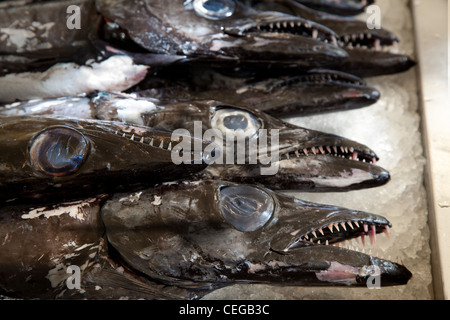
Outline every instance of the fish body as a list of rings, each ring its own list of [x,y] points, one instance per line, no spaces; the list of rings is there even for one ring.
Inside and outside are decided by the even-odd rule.
[[[32,210],[18,206],[0,208],[1,229],[6,238],[0,245],[0,289],[2,294],[16,298],[117,299],[121,297],[156,299],[197,299],[218,288],[239,283],[256,283],[313,286],[365,286],[376,276],[381,286],[402,285],[407,283],[411,276],[407,268],[399,264],[333,245],[362,235],[375,239],[377,234],[390,229],[391,223],[381,216],[340,207],[311,203],[260,187],[216,180],[165,184],[135,193],[117,194],[108,200],[100,197]]]

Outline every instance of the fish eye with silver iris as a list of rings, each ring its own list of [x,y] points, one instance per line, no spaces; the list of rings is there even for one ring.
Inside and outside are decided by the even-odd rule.
[[[275,208],[274,200],[268,193],[263,190],[256,187],[244,185],[245,186],[235,186],[221,187],[219,190],[219,206],[221,214],[226,221],[239,231],[246,232],[256,231],[262,227],[272,218]]]
[[[227,18],[233,15],[236,7],[235,1],[231,0],[193,0],[193,7],[195,11],[198,15],[207,19],[214,20],[219,20]]]
[[[249,138],[250,139],[256,137],[261,126],[258,120],[255,116],[248,112],[242,110],[229,108],[217,109],[212,116],[211,120],[211,124],[212,128],[221,131],[225,135],[230,135],[235,137],[244,139]]]
[[[81,168],[89,153],[89,141],[80,133],[73,129],[65,127],[53,127],[42,132],[35,137],[30,145],[29,152],[31,167],[38,172],[53,176],[63,176],[75,173]]]

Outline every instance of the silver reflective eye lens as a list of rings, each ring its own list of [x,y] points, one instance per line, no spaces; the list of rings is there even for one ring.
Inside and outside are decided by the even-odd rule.
[[[42,173],[53,176],[64,176],[78,171],[88,156],[89,150],[89,142],[82,134],[77,131],[70,128],[62,127],[55,127],[46,130],[39,134],[33,141],[29,150],[31,165],[33,169]]]
[[[274,200],[268,193],[258,188],[251,186],[233,186],[231,187],[222,187],[220,190],[219,203],[221,213],[224,219],[232,225],[239,231],[248,232],[257,230],[266,224],[272,217],[274,210]]]
[[[259,121],[255,116],[248,112],[242,110],[229,108],[223,108],[225,109],[220,109],[215,112],[211,120],[211,124],[212,128],[220,130],[223,134],[230,135],[240,138],[245,138],[243,137],[251,138],[257,134],[260,127]]]
[[[223,19],[229,17],[234,13],[236,6],[234,0],[194,0],[193,5],[194,9],[198,15],[208,19],[214,20],[218,20]]]

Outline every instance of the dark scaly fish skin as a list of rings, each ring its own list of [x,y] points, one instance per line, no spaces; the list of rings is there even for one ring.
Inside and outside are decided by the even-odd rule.
[[[383,28],[377,29],[369,29],[366,22],[352,17],[339,16],[314,10],[306,7],[295,0],[258,1],[248,0],[247,4],[255,8],[263,11],[274,10],[308,19],[321,24],[331,29],[339,35],[339,45],[349,53],[349,58],[341,65],[335,68],[361,77],[367,77],[398,73],[407,71],[417,63],[410,57],[403,54],[397,53],[399,40],[393,33]]]
[[[20,116],[18,117],[1,117],[0,122],[0,147],[2,151],[0,155],[0,199],[2,205],[12,202],[41,202],[64,201],[91,196],[96,194],[153,185],[158,183],[180,179],[205,168],[205,163],[193,165],[189,164],[176,165],[173,163],[169,146],[172,142],[172,133],[145,127],[97,120],[77,120]],[[201,140],[202,148],[210,143]]]
[[[84,98],[83,106],[74,107],[74,103],[79,101],[57,99],[20,105],[6,110],[4,114],[47,115],[56,115],[90,119],[94,118],[147,126],[169,132],[179,129],[186,129],[192,135],[197,135],[195,127],[196,122],[201,124],[201,136],[209,129],[215,129],[227,136],[226,129],[233,129],[226,121],[241,120],[246,122],[245,130],[249,130],[249,139],[261,141],[259,130],[266,129],[269,133],[273,130],[278,130],[279,137],[278,144],[279,159],[277,163],[278,169],[275,174],[261,175],[261,168],[266,167],[260,163],[250,164],[248,160],[249,154],[245,149],[246,163],[239,166],[236,161],[231,164],[227,163],[224,154],[222,159],[224,164],[212,163],[205,170],[193,175],[198,179],[221,179],[244,183],[256,183],[266,185],[275,190],[299,190],[319,192],[326,191],[344,191],[382,186],[390,180],[389,172],[375,164],[378,158],[374,151],[360,143],[338,136],[289,124],[255,109],[228,105],[215,101],[195,101],[175,103],[167,103],[150,99],[118,94],[102,92],[90,99]],[[235,153],[238,154],[243,151],[234,146]],[[79,108],[79,114],[75,114],[75,108]],[[66,108],[70,103],[72,108]]]
[[[135,193],[117,194],[108,200],[103,195],[74,203],[49,206],[40,211],[21,206],[0,208],[0,233],[8,236],[0,244],[0,295],[17,298],[52,299],[118,299],[123,296],[132,299],[197,299],[218,288],[239,283],[260,283],[295,286],[366,286],[370,277],[380,275],[380,286],[403,285],[410,279],[411,273],[402,265],[354,251],[330,245],[363,234],[373,239],[378,233],[390,228],[391,224],[381,216],[354,210],[303,201],[265,188],[220,181],[198,181],[163,185]],[[72,272],[66,273],[69,266],[80,268],[80,289],[69,288],[66,281]],[[248,213],[255,205],[259,207],[249,216]]]
[[[183,55],[204,60],[221,61],[225,63],[240,61],[246,62],[292,64],[302,67],[337,66],[347,58],[347,53],[337,46],[337,38],[333,31],[314,22],[293,16],[275,12],[268,12],[258,13],[236,1],[236,9],[230,17],[219,20],[210,20],[197,14],[192,3],[174,0],[168,1],[115,1],[104,0],[96,2],[97,9],[105,17],[126,31],[127,36],[133,41],[150,52],[157,53]],[[277,32],[284,25],[288,26],[283,33]],[[318,33],[314,38],[313,33]],[[290,27],[291,22],[294,27]]]

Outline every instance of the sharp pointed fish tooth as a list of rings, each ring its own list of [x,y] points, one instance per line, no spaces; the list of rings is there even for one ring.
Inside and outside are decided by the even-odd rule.
[[[332,147],[334,152],[337,154],[338,150],[337,152],[337,148],[338,147],[334,146]]]
[[[167,149],[167,150],[171,151],[172,150],[172,146],[170,141]]]
[[[377,162],[375,156],[374,158],[373,156],[372,161],[371,163],[375,165]]]
[[[332,149],[328,146],[325,148],[327,149],[328,153],[332,153],[331,150]]]
[[[317,238],[317,235],[315,231],[313,231],[311,232],[314,237]]]
[[[340,146],[340,149],[342,153],[345,153],[345,151],[344,147]]]
[[[368,231],[368,225],[367,224],[363,224],[363,229],[366,234]]]
[[[131,141],[135,141],[134,140],[135,135],[133,133],[130,139]]]
[[[294,150],[296,151],[294,152],[297,158],[300,156],[299,151],[298,150]]]
[[[140,142],[140,143],[144,143],[144,137],[141,137]]]
[[[343,227],[344,231],[347,231],[347,229],[344,222],[342,222],[339,224]]]
[[[334,224],[334,226],[337,230],[339,233],[340,230],[338,224],[336,224],[338,223]]]
[[[321,228],[319,228],[318,230],[323,236],[324,234],[323,229]]]
[[[115,132],[116,136],[118,133],[117,129]]]
[[[308,156],[308,151],[305,147],[303,150],[303,151],[306,156]]]
[[[309,239],[308,235],[306,235],[304,236],[307,241]]]
[[[317,244],[320,244],[322,242],[319,240],[318,239]]]
[[[360,234],[361,240],[361,242],[364,247],[365,245],[365,234],[363,233]]]
[[[355,224],[359,229],[360,226],[358,222],[357,221],[353,221],[354,224],[355,222]]]
[[[159,146],[159,148],[164,149],[164,147],[163,140],[162,140]]]
[[[283,22],[283,27],[286,28],[287,28],[287,22],[285,22],[287,21]]]
[[[345,153],[349,153],[349,151],[348,147],[346,147],[344,148],[345,152]]]
[[[353,152],[352,155],[352,160],[358,160],[358,153],[357,152]]]
[[[317,29],[313,29],[312,34],[312,38],[315,39],[318,37],[318,30]]]
[[[315,147],[312,147],[311,150],[314,155],[318,154],[317,153],[317,149],[316,151]]]
[[[331,224],[329,225],[328,226],[328,227],[332,234],[333,232],[333,225]]]
[[[325,245],[329,245],[329,241],[327,239],[325,242]]]
[[[276,25],[278,29],[281,29],[281,25],[280,22],[277,22]]]
[[[274,27],[273,23],[270,23],[269,26],[272,30]]]
[[[151,138],[149,144],[151,146],[153,146],[153,138]]]
[[[295,23],[292,21],[291,20],[290,25],[293,29],[295,27]]]
[[[319,147],[320,152],[323,154],[325,154],[325,152],[323,148],[324,147]]]
[[[351,227],[352,231],[354,229],[353,225],[351,221],[348,221],[347,224]]]
[[[369,234],[371,239],[372,245],[375,245],[376,243],[376,226],[372,224],[371,227],[371,232]]]
[[[124,133],[123,132],[122,137],[125,138],[126,134]]]
[[[353,153],[354,152],[354,148],[352,147],[349,148],[350,153]]]

